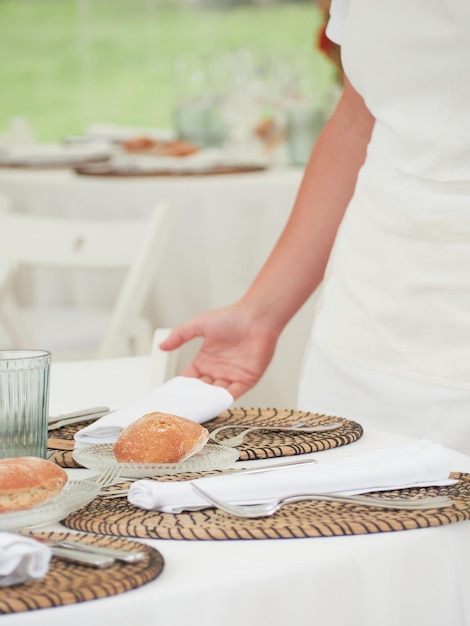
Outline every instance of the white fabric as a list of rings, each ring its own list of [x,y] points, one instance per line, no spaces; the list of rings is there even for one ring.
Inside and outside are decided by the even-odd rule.
[[[326,273],[312,333],[312,347],[306,357],[300,385],[299,406],[306,410],[325,411],[365,420],[367,425],[413,436],[424,436],[470,453],[470,365],[467,336],[470,305],[468,270],[470,263],[470,155],[468,148],[470,133],[470,89],[462,77],[466,74],[469,56],[470,4],[454,0],[447,2],[420,0],[407,7],[405,28],[400,5],[383,0],[346,2],[333,0],[331,20],[342,24],[342,59],[345,72],[377,120],[356,189],[338,233]]]
[[[13,585],[32,580],[41,578],[47,574],[49,567],[49,563],[51,556],[51,551],[49,547],[32,538],[8,532],[0,532],[0,587],[4,587]]]
[[[350,80],[363,98],[377,121],[355,192],[339,231],[329,263],[314,331],[315,339],[324,351],[366,367],[447,386],[470,389],[470,363],[466,341],[470,303],[468,268],[470,264],[470,155],[468,151],[470,90],[461,77],[465,75],[470,49],[467,35],[470,24],[470,4],[454,0],[445,4],[420,0],[407,13],[408,28],[403,28],[403,15],[399,5],[383,0],[371,4],[364,0],[357,0],[350,6],[342,48],[343,65]],[[394,66],[384,82],[383,68],[392,57]],[[427,19],[423,34],[411,25],[420,24],[424,14]],[[417,55],[415,51],[426,47],[426,54]]]
[[[198,479],[194,482],[213,495],[229,502],[246,504],[261,502],[295,493],[318,492],[357,493],[406,487],[451,484],[456,481],[449,481],[450,468],[448,454],[445,447],[422,440],[401,446],[377,450],[335,462],[286,468],[244,476],[243,474],[223,475]],[[207,506],[207,502],[191,489],[191,481],[160,482],[143,479],[135,482],[131,485],[128,496],[129,502],[144,509],[175,513],[196,507]]]
[[[324,353],[312,340],[307,351],[303,372],[300,383],[297,404],[299,410],[310,411],[339,416],[345,416],[360,423],[366,432],[371,428],[415,438],[427,438],[465,454],[470,454],[470,431],[469,427],[470,405],[470,391],[450,388],[390,375],[356,366],[343,359],[339,359]]]
[[[36,165],[43,164],[78,163],[92,159],[105,159],[112,155],[109,146],[99,144],[85,145],[34,144],[36,145],[21,147],[10,147],[0,149],[0,164],[8,164],[12,165],[25,164]]]
[[[240,298],[265,261],[287,220],[301,180],[302,169],[272,169],[257,173],[230,175],[177,177],[173,176],[137,177],[112,177],[80,176],[66,169],[37,171],[17,168],[0,168],[0,194],[5,193],[14,211],[43,215],[103,219],[148,216],[157,201],[166,200],[172,208],[175,227],[163,250],[165,262],[157,273],[146,312],[154,327],[173,327],[204,311],[223,306]],[[307,303],[286,328],[278,344],[274,358],[262,380],[239,401],[245,406],[294,406],[302,356],[312,321],[313,304],[312,300]],[[119,278],[109,273],[101,273],[91,276],[77,273],[73,279],[57,276],[51,272],[29,273],[22,278],[21,302],[42,306],[72,304],[80,308],[106,308],[113,299]],[[179,362],[181,366],[188,363],[200,343],[194,341],[182,350]]]
[[[233,401],[232,395],[224,388],[208,384],[194,378],[178,376],[171,379],[144,397],[136,400],[127,406],[110,413],[76,433],[75,440],[77,447],[99,443],[114,442],[123,428],[148,413],[156,411],[170,413],[201,423],[213,418],[229,408]]]
[[[331,0],[330,7],[330,18],[327,25],[326,34],[330,40],[337,44],[341,44],[348,12],[350,0]]]

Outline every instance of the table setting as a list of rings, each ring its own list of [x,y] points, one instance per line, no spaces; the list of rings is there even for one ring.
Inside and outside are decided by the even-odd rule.
[[[114,465],[120,468],[120,484],[107,487],[87,506],[67,516],[62,524],[73,530],[122,536],[185,539],[270,538],[279,533],[283,536],[330,536],[335,534],[383,532],[426,525],[436,525],[464,519],[468,486],[465,476],[451,474],[444,448],[427,441],[420,441],[401,448],[384,449],[324,467],[315,457],[309,464],[294,461],[307,454],[355,443],[363,434],[360,424],[343,418],[283,410],[232,408],[232,398],[226,390],[178,376],[131,404],[92,421],[63,427],[74,450],[70,452],[72,465],[99,471]],[[118,463],[113,457],[113,443],[124,428],[154,407],[175,413],[203,424],[208,430],[208,439],[203,449],[181,463],[171,464]],[[226,516],[230,506],[269,503],[272,499],[287,498],[292,494],[304,494],[283,506],[281,516],[253,515],[248,512]],[[370,504],[367,500],[351,500],[360,509],[332,508],[343,505],[341,497],[370,492],[375,496],[382,491],[388,492],[383,502],[372,500],[379,510],[364,512]],[[265,471],[236,469],[239,461],[282,459]],[[336,510],[334,532],[329,521],[332,510]],[[54,434],[54,441],[60,441],[60,428]],[[398,506],[394,508],[394,499],[401,497]],[[431,508],[421,510],[418,504],[427,505]]]
[[[103,397],[103,404],[57,414],[47,419],[47,454],[49,461],[67,471],[70,483],[94,484],[94,492],[67,510],[41,518],[40,507],[54,507],[54,500],[16,514],[23,519],[8,527],[6,513],[0,513],[0,578],[10,575],[1,567],[6,555],[1,539],[30,540],[29,554],[39,549],[41,569],[27,571],[16,562],[21,579],[6,579],[0,590],[0,614],[16,623],[16,617],[32,614],[58,624],[68,605],[73,605],[79,620],[87,617],[91,604],[101,617],[100,604],[119,624],[124,607],[143,612],[143,623],[151,625],[154,597],[163,611],[162,624],[181,624],[188,618],[190,606],[175,608],[174,599],[185,592],[202,620],[204,612],[195,595],[196,589],[206,600],[216,587],[221,570],[227,592],[220,592],[216,604],[221,607],[233,597],[226,588],[230,580],[240,590],[263,571],[246,600],[254,613],[245,621],[255,624],[258,605],[269,611],[259,595],[286,584],[268,555],[280,560],[291,584],[300,584],[302,553],[312,548],[323,565],[317,574],[324,577],[327,552],[331,557],[344,551],[343,541],[371,542],[372,553],[359,551],[373,561],[380,545],[390,549],[408,537],[440,532],[443,543],[451,529],[458,537],[470,516],[470,460],[429,441],[412,441],[364,431],[360,424],[346,418],[292,410],[235,407],[229,392],[194,379],[178,376],[123,406],[117,408],[110,397]],[[230,461],[217,460],[209,467],[191,464],[200,452],[178,464],[161,464],[150,469],[136,463],[135,472],[117,461],[94,465],[86,450],[104,447],[107,454],[123,432],[146,412],[154,410],[176,413],[207,430],[206,446],[230,451]],[[292,612],[301,624],[308,617],[303,599]],[[249,576],[234,555],[248,560],[258,554]],[[273,623],[285,624],[283,611],[272,615]],[[208,624],[218,624],[219,612],[207,614]],[[315,558],[310,567],[310,580],[316,580]],[[220,559],[228,560],[228,568],[221,569]],[[442,549],[433,541],[431,551]],[[221,552],[213,551],[212,545],[221,546]],[[198,581],[200,567],[205,575]]]

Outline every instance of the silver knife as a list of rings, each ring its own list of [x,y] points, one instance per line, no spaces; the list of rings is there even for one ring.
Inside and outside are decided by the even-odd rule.
[[[95,568],[101,569],[110,567],[115,563],[115,559],[107,556],[100,555],[75,548],[64,548],[57,545],[50,545],[51,551],[53,555],[64,560]]]
[[[56,429],[66,425],[92,420],[96,420],[110,412],[109,407],[91,407],[91,408],[79,410],[74,412],[69,413],[56,416],[49,416],[48,423],[49,430]]]
[[[127,563],[134,563],[142,561],[146,558],[146,553],[142,551],[121,550],[116,548],[103,547],[98,545],[65,540],[62,540],[53,545],[57,547],[99,555]]]

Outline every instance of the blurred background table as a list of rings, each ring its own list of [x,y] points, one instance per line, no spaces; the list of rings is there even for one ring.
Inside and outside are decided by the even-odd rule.
[[[288,168],[274,168],[256,173],[203,176],[110,177],[80,176],[69,170],[35,170],[0,168],[0,193],[7,195],[14,211],[50,215],[59,215],[104,218],[145,215],[156,202],[166,200],[174,212],[173,236],[168,240],[163,264],[157,276],[150,304],[151,318],[156,327],[174,326],[208,309],[225,305],[239,298],[245,291],[265,260],[287,220],[301,180],[302,169]],[[240,401],[246,406],[295,407],[298,376],[311,322],[314,302],[312,298],[290,323],[281,339],[274,359],[264,379]],[[78,276],[75,282],[62,285],[60,291],[47,277],[39,276],[25,285],[25,297],[35,301],[67,299],[83,306],[92,302],[105,305],[113,289],[113,277],[101,275],[88,278]],[[196,348],[197,341],[181,352],[180,364],[187,361]]]

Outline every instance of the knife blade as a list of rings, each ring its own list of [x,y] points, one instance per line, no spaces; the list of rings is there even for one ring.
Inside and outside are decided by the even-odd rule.
[[[142,551],[131,551],[101,546],[95,544],[81,543],[75,541],[61,540],[54,546],[74,550],[78,550],[80,551],[112,558],[119,561],[127,563],[134,563],[142,561],[146,558],[146,553]]]
[[[94,407],[89,407],[66,413],[55,416],[49,416],[48,420],[49,424],[54,423],[61,420],[84,416],[102,412],[108,412],[110,411],[109,407],[103,406],[96,406]]]
[[[49,544],[53,555],[64,560],[95,568],[101,569],[110,567],[115,563],[115,559],[109,556],[101,555],[75,548],[66,548],[56,545]]]
[[[48,422],[48,426],[49,430],[59,429],[63,426],[70,425],[86,421],[96,420],[110,412],[109,407],[92,407],[94,408],[80,410],[66,414],[64,414],[57,416],[49,417]]]

